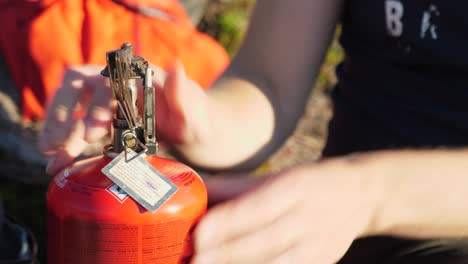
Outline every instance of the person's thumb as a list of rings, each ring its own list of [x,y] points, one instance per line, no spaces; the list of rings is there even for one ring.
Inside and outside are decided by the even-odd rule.
[[[85,126],[83,121],[79,119],[76,123],[68,139],[64,143],[61,149],[54,156],[50,157],[46,169],[47,174],[54,175],[68,166],[73,162],[75,158],[79,156],[89,144],[88,142],[84,140]]]
[[[187,77],[182,64],[176,63],[174,67],[170,69],[164,87],[164,92],[168,107],[171,113],[179,118],[184,119],[185,115],[186,106],[185,104],[190,95],[191,90],[188,83]]]
[[[181,64],[177,63],[173,68],[169,70],[163,90],[164,103],[158,104],[159,114],[157,118],[157,128],[163,135],[167,139],[172,143],[181,144],[193,141],[193,140],[200,131],[201,126],[205,125],[206,121],[206,95],[203,89],[195,82],[188,78]]]

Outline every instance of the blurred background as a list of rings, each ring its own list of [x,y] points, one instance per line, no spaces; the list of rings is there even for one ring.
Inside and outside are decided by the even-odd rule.
[[[274,171],[299,163],[318,159],[326,136],[327,123],[331,116],[331,104],[328,96],[336,80],[334,72],[335,65],[342,59],[342,52],[339,45],[335,40],[330,47],[327,57],[302,119],[295,132],[280,150],[254,172],[258,174]],[[50,178],[39,168],[13,160],[3,153],[0,157],[0,194],[4,202],[6,211],[15,218],[29,226],[38,239],[39,245],[39,258],[41,263],[45,263],[46,221],[45,194]],[[251,0],[179,0],[185,6],[199,30],[205,32],[213,37],[224,46],[230,56],[234,56],[242,40],[247,27],[250,14],[255,1]],[[19,179],[25,173],[33,175],[37,181],[31,182],[19,182],[11,178]]]

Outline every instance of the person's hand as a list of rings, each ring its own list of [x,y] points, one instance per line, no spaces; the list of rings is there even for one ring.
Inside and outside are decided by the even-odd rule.
[[[104,66],[88,65],[69,68],[66,72],[61,86],[57,91],[49,108],[43,130],[39,137],[39,147],[42,153],[50,158],[47,168],[47,172],[53,175],[71,163],[75,157],[79,156],[90,143],[99,140],[107,134],[109,130],[109,125],[112,118],[112,92],[109,86],[105,84],[105,79],[100,74]]]
[[[354,239],[369,233],[376,205],[369,195],[369,183],[359,176],[360,171],[350,162],[333,160],[314,164],[301,166],[279,174],[273,177],[265,183],[232,200],[221,204],[211,209],[201,221],[195,233],[195,255],[191,264],[256,263],[334,263],[342,257]],[[238,178],[237,183],[232,179],[223,185],[221,180],[215,178],[215,183],[207,179],[209,194],[216,193],[230,192],[232,185],[240,194],[243,186],[247,187],[246,182],[252,179]]]
[[[201,174],[202,177],[208,192],[209,193],[208,200],[209,207],[213,206],[217,204],[234,198],[240,195],[258,187],[260,185],[274,176],[266,175],[259,176],[250,175],[230,174],[222,173],[220,174]]]
[[[88,145],[101,139],[108,134],[116,102],[112,98],[112,92],[109,86],[104,84],[108,80],[99,74],[104,67],[86,65],[69,68],[64,77],[62,87],[58,90],[48,111],[44,128],[39,139],[39,146],[42,152],[50,158],[47,168],[47,173],[53,175],[72,163],[75,158],[79,156]],[[205,104],[205,94],[202,88],[187,77],[181,64],[177,64],[167,73],[155,66],[151,66],[155,72],[153,83],[156,91],[156,126],[158,139],[168,140],[172,143],[183,144],[194,140],[197,136],[197,130],[204,130],[206,120],[204,108]],[[81,112],[82,118],[77,117],[76,112]]]

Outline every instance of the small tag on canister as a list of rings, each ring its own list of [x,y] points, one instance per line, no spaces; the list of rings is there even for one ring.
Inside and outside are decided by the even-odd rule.
[[[124,151],[115,158],[106,166],[102,170],[102,172],[131,197],[149,211],[153,213],[169,199],[178,189],[176,185],[175,185],[144,159],[145,155],[143,154],[138,154],[127,147],[127,156]]]

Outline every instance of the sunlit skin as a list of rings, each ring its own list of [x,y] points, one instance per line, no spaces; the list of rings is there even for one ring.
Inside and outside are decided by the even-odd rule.
[[[186,76],[181,66],[176,65],[168,71],[166,80],[156,81],[157,127],[159,135],[171,142],[183,157],[193,165],[221,172],[216,178],[205,177],[212,198],[222,202],[209,210],[196,231],[196,253],[192,264],[227,263],[332,263],[340,259],[355,238],[371,235],[393,235],[416,238],[468,237],[468,177],[466,177],[468,154],[467,150],[415,150],[375,152],[332,159],[298,166],[269,177],[252,179],[248,174],[228,174],[222,171],[246,168],[261,161],[277,149],[293,130],[302,112],[334,30],[342,5],[340,0],[258,0],[245,41],[229,68],[207,93]],[[69,98],[70,93],[59,93],[50,109],[45,131],[40,141],[41,148],[55,157],[67,152],[67,159],[53,159],[47,170],[51,175],[68,165],[83,147],[103,134],[102,126],[94,127],[92,121],[75,124],[65,119],[71,116],[62,109],[73,109],[79,101]],[[109,93],[98,94],[103,85],[93,81],[99,73],[88,68],[76,68],[75,72],[83,78],[83,82],[72,85],[66,78],[62,90],[84,91],[89,92],[96,105],[111,107]],[[108,119],[108,114],[96,114],[101,121]],[[91,114],[96,107],[88,107]]]

